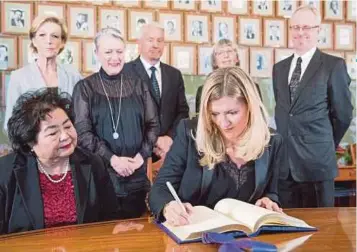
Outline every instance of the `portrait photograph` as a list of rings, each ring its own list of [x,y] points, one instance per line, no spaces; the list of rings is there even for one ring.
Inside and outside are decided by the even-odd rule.
[[[96,30],[96,8],[92,6],[93,7],[85,6],[68,6],[68,27],[70,36],[84,38],[92,38],[95,36]]]
[[[33,17],[32,3],[7,2],[3,2],[1,6],[1,15],[2,21],[1,19],[2,30],[1,28],[2,33],[26,34],[27,34],[31,26],[31,22]]]
[[[346,19],[347,21],[356,22],[357,15],[356,14],[357,2],[353,0],[348,0],[346,4],[347,8],[346,6]]]
[[[213,14],[213,42],[215,43],[221,39],[228,39],[232,41],[236,41],[236,31],[237,29],[236,24],[236,20],[234,17],[218,16],[214,16]]]
[[[320,29],[318,37],[318,48],[323,49],[333,49],[333,41],[332,37],[333,31],[333,24],[331,23],[323,23],[320,25]]]
[[[180,12],[163,12],[161,11],[158,16],[159,22],[164,28],[165,30],[165,41],[173,41],[182,42],[183,40],[183,14]]]
[[[198,75],[207,75],[212,72],[212,64],[211,59],[213,48],[212,46],[204,46],[200,45],[199,47],[198,45]]]
[[[347,70],[352,80],[356,80],[357,71],[356,66],[356,52],[352,52],[351,54],[350,52],[345,54],[346,58],[346,60]]]
[[[274,64],[275,63],[279,62],[293,55],[295,51],[294,49],[282,48],[276,48],[275,51],[275,60]]]
[[[186,38],[186,42],[201,43],[208,43],[209,41],[209,26],[208,28],[209,20],[209,16],[207,15],[202,15],[186,14],[185,19]]]
[[[285,19],[266,19],[268,18],[264,19],[264,46],[277,47],[286,47],[287,41],[287,32],[286,23]]]
[[[81,42],[80,40],[70,39],[72,40],[67,41],[65,46],[62,52],[58,55],[57,59],[60,64],[67,64],[71,65],[76,69],[78,69],[78,71],[81,71],[81,66],[82,58],[81,51],[82,53]]]
[[[300,5],[311,5],[309,6],[316,8],[322,15],[322,1],[318,0],[302,0],[300,3]]]
[[[237,50],[239,59],[239,64],[240,68],[244,70],[247,73],[249,73],[249,47],[238,46]]]
[[[172,0],[171,2],[173,11],[174,10],[196,10],[197,6],[196,4],[196,0]]]
[[[85,72],[91,73],[99,71],[99,70],[101,66],[98,60],[97,59],[95,52],[95,46],[93,42],[94,41],[88,40],[84,41],[83,42],[83,46],[82,50],[83,50],[82,54],[83,56],[83,60],[82,71]]]
[[[128,29],[128,36],[129,40],[135,40],[139,37],[141,28],[144,24],[148,24],[152,22],[154,19],[153,12],[151,11],[130,10],[129,10],[128,14],[129,16],[128,20],[129,24]]]
[[[138,45],[136,42],[126,42],[125,49],[125,62],[129,62],[134,60],[139,56]]]
[[[243,0],[236,0],[234,1],[227,1],[227,12],[231,14],[235,14],[248,15],[248,9],[249,1]]]
[[[274,16],[274,1],[268,0],[254,0],[250,3],[252,3],[252,13],[253,15],[268,16]]]
[[[126,7],[141,7],[141,0],[113,0],[113,4],[116,5]]]
[[[38,55],[34,54],[30,48],[30,44],[31,42],[29,38],[25,37],[19,37],[19,42],[18,40],[19,46],[19,68],[24,66],[30,63],[32,63],[36,60],[37,56]]]
[[[0,72],[0,79],[1,97],[1,103],[0,103],[2,107],[5,107],[6,105],[6,97],[7,91],[9,87],[9,85],[8,85],[10,81],[11,72],[9,71],[5,71],[7,72]]]
[[[153,8],[164,9],[168,9],[169,7],[169,0],[152,0],[146,1],[148,0],[144,1],[143,2],[143,7],[146,8]]]
[[[195,75],[196,73],[196,63],[197,61],[195,56],[196,54],[196,47],[192,45],[175,44],[171,44],[171,65],[179,69],[182,73],[182,74]]]
[[[223,8],[223,2],[220,0],[201,0],[200,3],[200,9],[201,11],[210,12],[222,12]]]
[[[339,24],[335,23],[335,37],[334,35],[335,41],[335,50],[355,50],[355,25],[353,24]]]
[[[50,16],[55,16],[61,19],[64,19],[65,17],[65,6],[61,4],[53,3],[36,3],[36,16],[40,16],[38,15],[45,16],[43,15]]]
[[[14,36],[9,36],[4,35],[0,36],[0,70],[12,70],[17,68],[17,38]]]
[[[123,38],[126,39],[126,14],[125,10],[121,9],[105,8],[98,8],[99,12],[99,29],[105,28],[109,28],[109,27],[118,29],[121,33]]]
[[[239,33],[238,37],[239,41],[239,44],[246,45],[261,46],[262,42],[262,37],[261,32],[262,34],[261,24],[261,20],[260,18],[256,18],[240,17],[239,20],[239,30],[238,28]]]
[[[324,19],[327,20],[343,20],[344,18],[344,1],[336,0],[325,0],[324,3]]]
[[[280,17],[284,17],[286,18],[291,17],[294,11],[296,10],[298,1],[294,0],[278,0],[277,2],[277,6],[276,15]]]
[[[250,48],[250,75],[253,77],[268,78],[272,76],[273,56],[273,49],[271,48]]]

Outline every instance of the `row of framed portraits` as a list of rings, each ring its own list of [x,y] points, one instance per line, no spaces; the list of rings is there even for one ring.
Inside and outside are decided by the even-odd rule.
[[[197,43],[206,43],[215,42],[222,38],[227,38],[233,40],[238,36],[240,44],[259,46],[264,39],[265,45],[281,46],[286,47],[286,33],[287,29],[286,20],[287,15],[278,15],[275,19],[273,14],[261,15],[267,17],[262,24],[261,19],[254,13],[250,16],[222,14],[196,13],[184,11],[162,11],[156,12],[149,9],[128,9],[112,6],[103,6],[87,5],[35,2],[35,15],[50,14],[66,19],[70,38],[93,38],[98,29],[109,27],[114,27],[120,30],[124,38],[133,41],[137,39],[142,25],[157,20],[165,29],[165,35],[166,41]],[[1,32],[7,34],[28,34],[33,18],[33,2],[2,2],[1,7]],[[356,1],[347,1],[347,21],[356,21]],[[253,1],[253,10],[262,8],[266,11],[261,5],[268,6],[274,6],[275,1]],[[333,1],[327,0],[325,4],[336,2],[340,13],[344,13],[345,1]],[[249,1],[235,1],[227,1],[228,6],[240,7],[239,3],[249,6]],[[218,5],[219,0],[203,0],[200,6]],[[157,0],[155,1],[145,1],[145,6],[162,4],[168,1]],[[296,8],[297,1],[277,1],[278,6],[289,3]],[[341,18],[325,18],[325,20],[344,20],[343,14]],[[173,5],[182,4],[185,0],[180,1],[173,1]],[[317,1],[308,1],[320,6],[323,2]],[[262,38],[261,34],[264,29],[266,35]],[[126,5],[136,1],[125,1]]]

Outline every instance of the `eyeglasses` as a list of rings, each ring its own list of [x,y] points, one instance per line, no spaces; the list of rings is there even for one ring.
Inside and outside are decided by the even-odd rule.
[[[291,29],[296,32],[299,32],[301,30],[304,32],[308,32],[315,28],[319,28],[319,25],[313,26],[306,26],[292,25],[294,26],[290,26],[290,30]]]
[[[215,54],[217,56],[222,56],[228,54],[228,55],[234,52],[234,50],[223,50],[221,51],[216,51]]]

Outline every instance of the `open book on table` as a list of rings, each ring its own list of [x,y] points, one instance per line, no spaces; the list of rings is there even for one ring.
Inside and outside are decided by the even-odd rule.
[[[219,201],[213,210],[204,206],[194,206],[192,215],[190,217],[190,224],[176,227],[171,225],[166,222],[161,223],[157,223],[159,227],[178,243],[183,243],[201,241],[202,234],[206,232],[217,232],[221,233],[228,232],[234,232],[234,237],[247,236],[252,237],[257,235],[262,232],[287,232],[310,231],[316,230],[316,228],[312,227],[302,220],[289,216],[283,213],[279,213],[237,200],[227,198]]]

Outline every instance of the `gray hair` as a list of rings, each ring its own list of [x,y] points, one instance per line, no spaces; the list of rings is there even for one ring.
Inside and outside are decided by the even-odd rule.
[[[303,5],[299,7],[298,7],[294,12],[291,17],[292,18],[296,13],[300,11],[304,11],[306,10],[310,11],[314,14],[319,25],[321,24],[321,20],[322,20],[320,12],[314,7],[309,5]]]
[[[138,38],[141,39],[143,38],[143,36],[147,29],[153,28],[157,28],[163,31],[164,33],[165,31],[164,27],[159,23],[157,22],[152,22],[148,24],[145,24],[141,27],[140,32]]]
[[[211,61],[212,69],[214,70],[218,69],[217,62],[216,64],[216,59],[215,55],[217,51],[217,49],[223,46],[228,46],[232,47],[232,48],[235,52],[237,56],[238,61],[236,65],[237,66],[239,66],[239,58],[238,49],[237,45],[230,40],[228,39],[221,39],[216,43],[214,44],[211,56]]]
[[[104,28],[99,31],[96,35],[94,41],[96,49],[98,49],[99,45],[99,41],[102,36],[106,35],[113,36],[111,37],[121,40],[125,45],[125,41],[123,37],[121,32],[117,29],[116,28],[108,27],[109,28]]]

